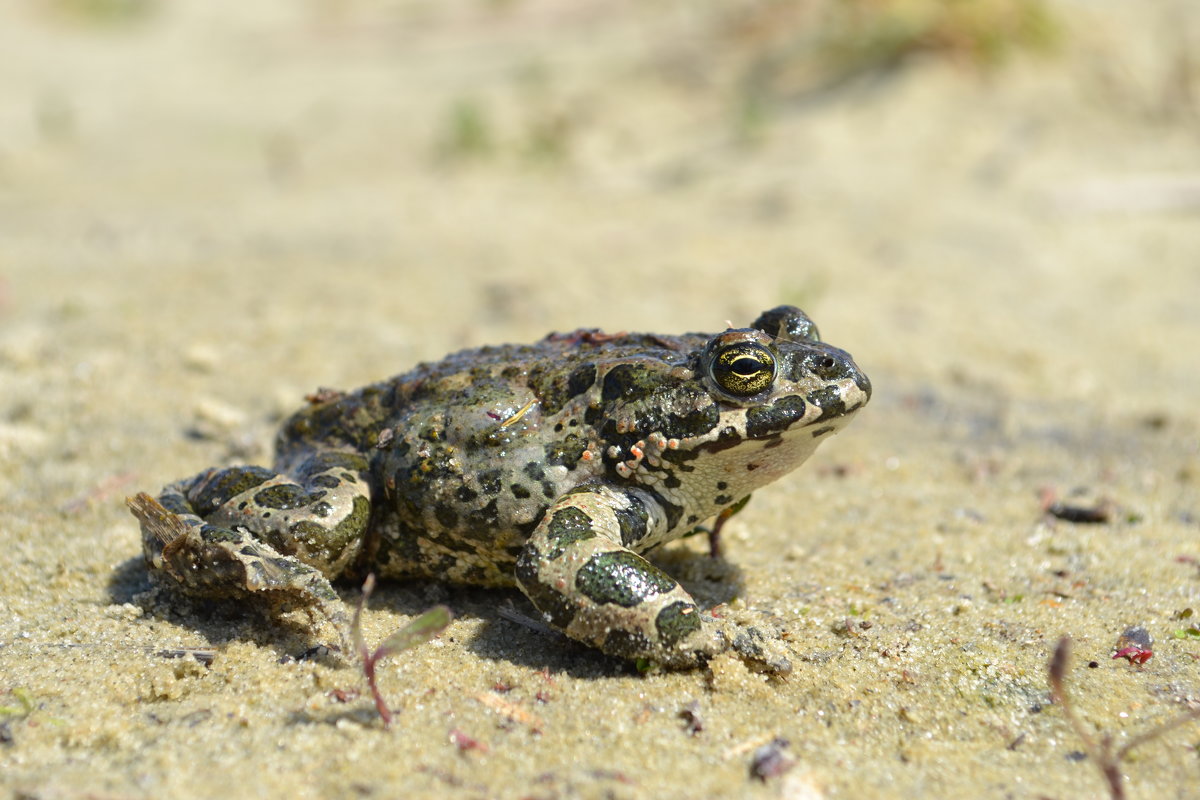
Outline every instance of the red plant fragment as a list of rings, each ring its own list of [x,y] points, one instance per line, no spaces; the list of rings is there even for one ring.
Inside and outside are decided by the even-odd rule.
[[[1139,665],[1143,665],[1153,657],[1153,652],[1147,649],[1143,649],[1135,646],[1129,646],[1118,651],[1111,657],[1114,659],[1125,657],[1131,664],[1135,663]]]
[[[449,741],[456,746],[460,752],[475,750],[485,753],[489,750],[488,746],[458,729],[452,729],[449,734]]]

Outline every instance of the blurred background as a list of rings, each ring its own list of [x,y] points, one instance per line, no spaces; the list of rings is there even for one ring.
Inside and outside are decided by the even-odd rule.
[[[262,356],[264,335],[280,361],[326,341],[334,380],[367,380],[454,347],[584,326],[643,330],[716,329],[783,301],[808,307],[831,339],[872,363],[918,382],[959,374],[1078,397],[1098,392],[1109,370],[1158,372],[1196,395],[1195,371],[1172,355],[1196,352],[1197,216],[1200,211],[1200,25],[1195,3],[1044,0],[746,0],[724,3],[503,0],[272,0],[240,5],[156,0],[35,0],[5,4],[0,67],[0,311],[70,312],[146,326],[148,349],[168,336],[209,349],[221,361]],[[1117,363],[1073,355],[1086,339],[1089,353],[1110,352]]]

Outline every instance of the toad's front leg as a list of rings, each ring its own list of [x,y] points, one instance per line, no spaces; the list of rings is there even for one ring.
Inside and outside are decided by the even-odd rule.
[[[629,548],[640,542],[656,540],[667,528],[666,514],[652,496],[638,488],[618,489],[603,484],[578,488],[552,505],[531,536],[517,562],[516,577],[521,588],[550,624],[571,637],[619,657],[642,659],[677,668],[697,667],[731,646],[743,650],[737,643],[746,636],[725,631],[718,621],[700,611],[693,599],[674,579]],[[766,667],[786,672],[786,658]]]

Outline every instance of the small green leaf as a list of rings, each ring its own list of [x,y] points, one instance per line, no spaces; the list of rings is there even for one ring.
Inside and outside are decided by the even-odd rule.
[[[36,706],[32,694],[26,689],[18,687],[12,690],[13,695],[20,702],[26,713],[32,712]]]
[[[452,612],[445,606],[439,605],[428,610],[391,635],[380,645],[375,654],[376,659],[412,648],[436,637],[449,625],[453,617]]]
[[[743,510],[751,499],[752,495],[748,494],[743,498],[739,500],[730,506],[723,512],[726,518],[732,517]]]
[[[12,689],[10,693],[20,704],[20,708],[9,706],[0,706],[0,715],[11,716],[26,716],[36,709],[36,704],[31,693],[27,690],[21,687],[17,687]]]

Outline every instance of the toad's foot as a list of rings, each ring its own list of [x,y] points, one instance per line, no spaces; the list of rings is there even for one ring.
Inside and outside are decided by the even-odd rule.
[[[257,597],[277,612],[300,609],[330,621],[343,639],[348,616],[329,580],[339,574],[358,552],[368,520],[369,498],[365,461],[356,455],[325,452],[311,456],[297,468],[298,481],[256,466],[212,470],[168,486],[156,499],[142,493],[126,502],[141,524],[146,561],[153,574],[170,577],[168,582],[186,594],[205,598]]]
[[[248,594],[263,601],[277,614],[296,608],[304,610],[311,620],[322,619],[334,629],[341,651],[348,652],[347,628],[349,619],[340,599],[321,573],[289,556],[283,556],[245,532],[218,528],[208,524],[192,525],[180,516],[169,511],[156,499],[143,492],[126,500],[127,505],[141,524],[144,534],[155,539],[157,555],[149,556],[152,574],[167,576],[188,595],[221,599]]]

